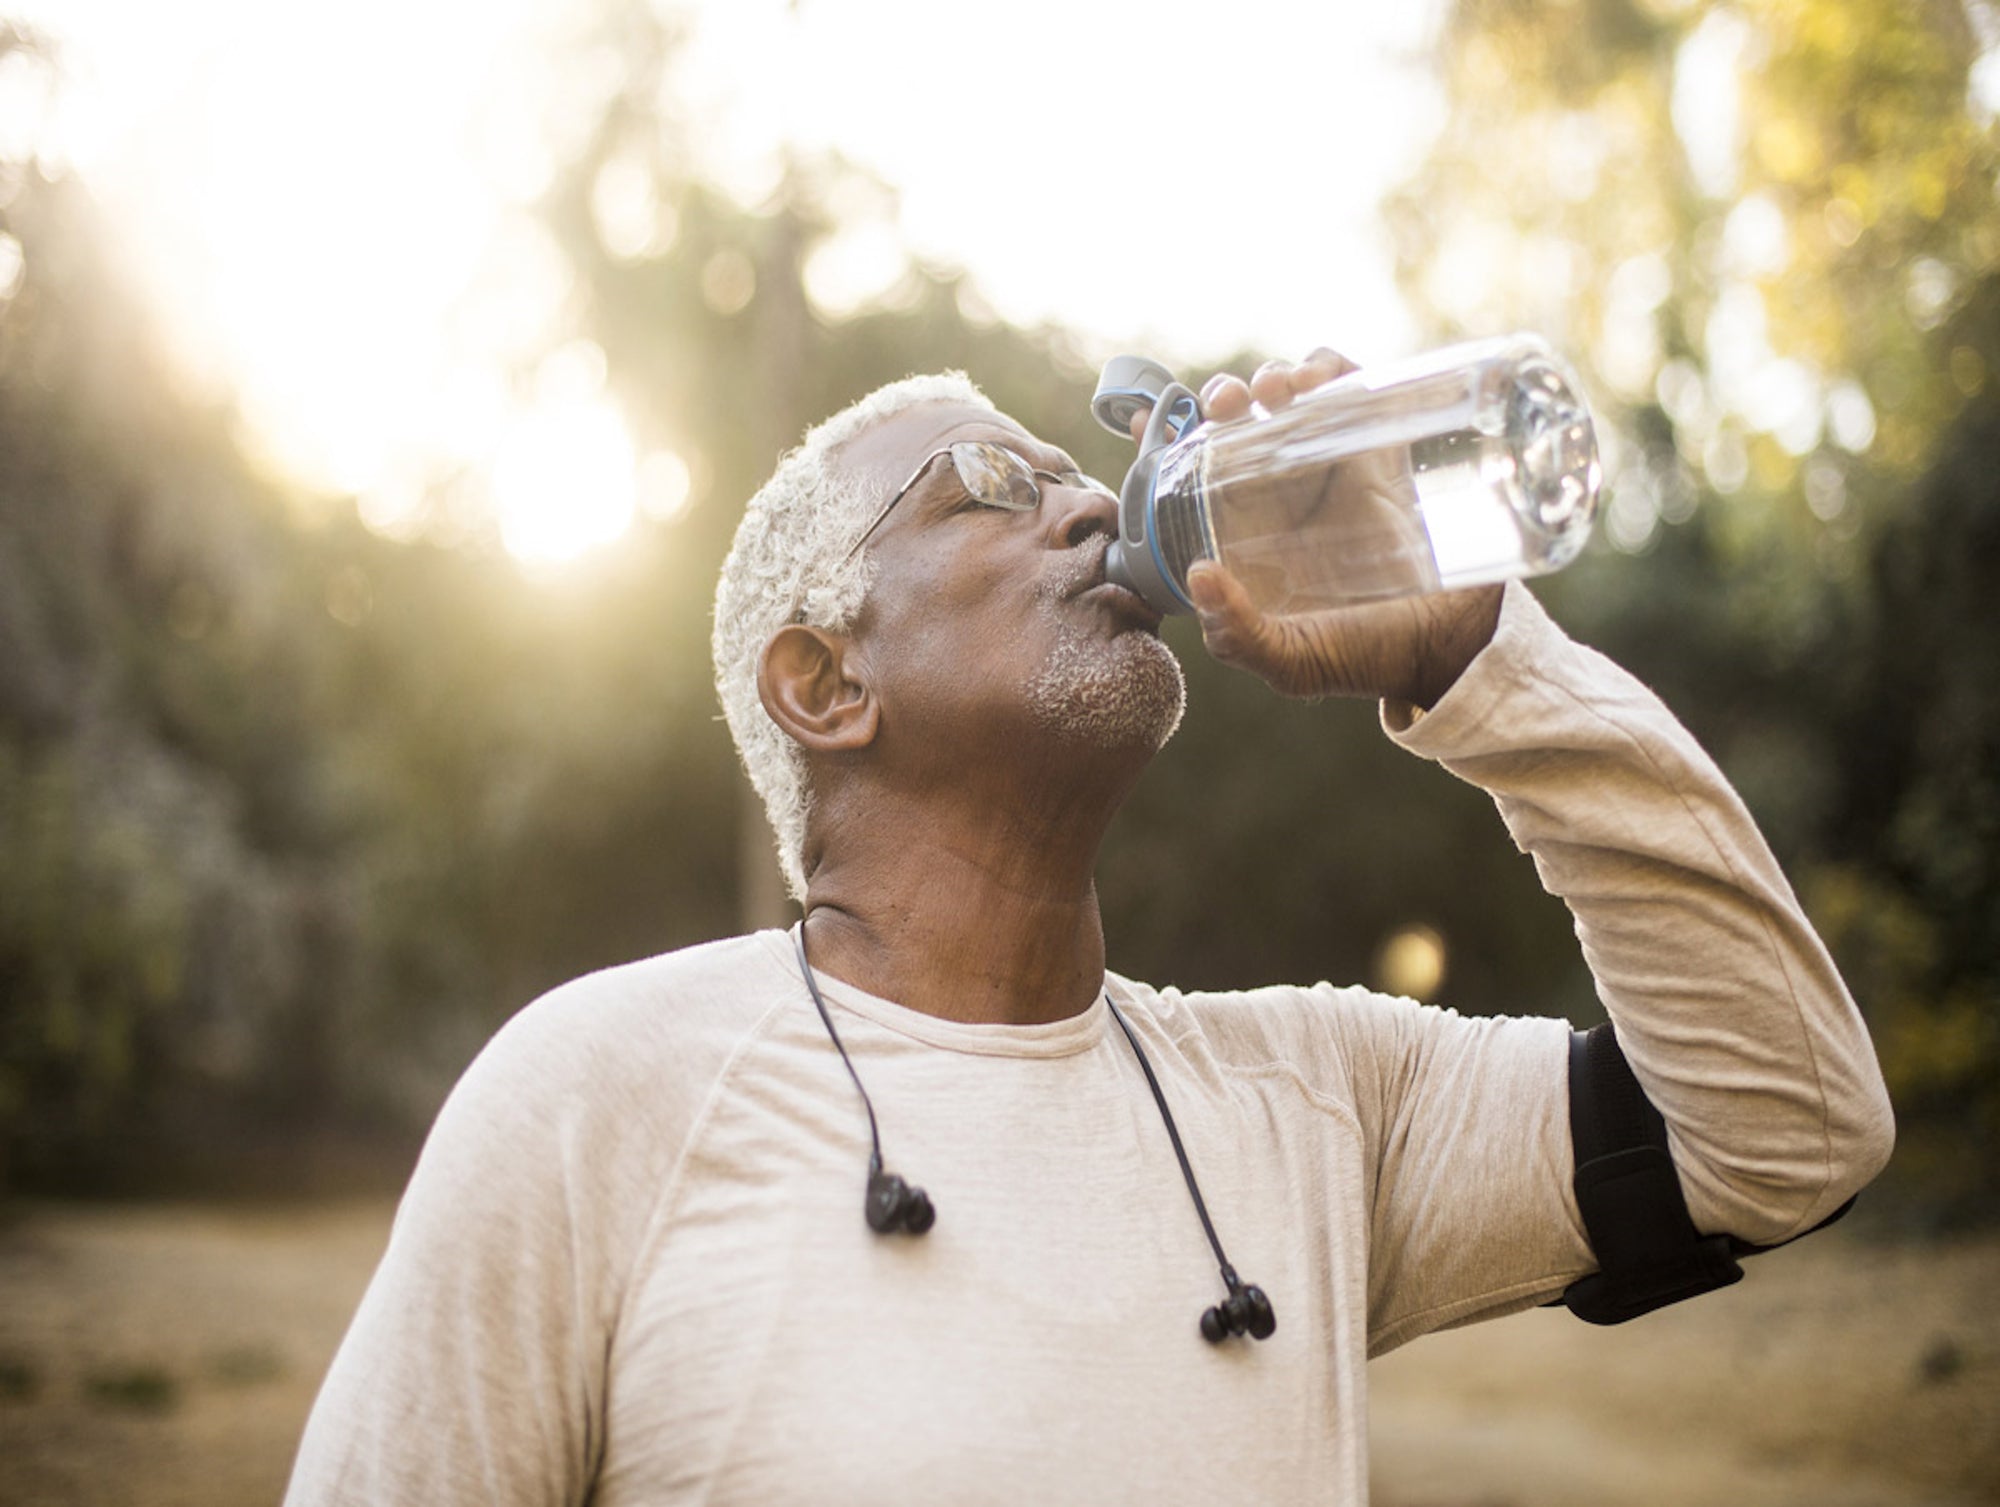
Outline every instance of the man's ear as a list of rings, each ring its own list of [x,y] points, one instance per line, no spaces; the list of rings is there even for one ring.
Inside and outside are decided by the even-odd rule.
[[[853,657],[853,644],[844,636],[797,623],[780,629],[766,644],[759,661],[758,686],[761,703],[776,724],[803,747],[818,752],[856,751],[873,742],[879,723],[879,706]]]

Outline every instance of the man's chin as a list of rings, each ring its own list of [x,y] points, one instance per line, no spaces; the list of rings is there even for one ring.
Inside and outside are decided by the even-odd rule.
[[[1059,641],[1046,666],[1030,686],[1030,701],[1039,720],[1067,743],[1102,750],[1132,749],[1150,753],[1162,747],[1178,727],[1185,710],[1186,689],[1184,673],[1172,650],[1153,632],[1134,627],[1107,640],[1066,637]]]

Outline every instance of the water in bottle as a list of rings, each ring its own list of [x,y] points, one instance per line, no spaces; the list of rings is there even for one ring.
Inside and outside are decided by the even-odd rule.
[[[1189,612],[1186,571],[1197,559],[1219,559],[1266,613],[1289,614],[1496,582],[1556,570],[1579,553],[1594,518],[1601,477],[1591,418],[1565,365],[1535,336],[1518,335],[1456,347],[1338,378],[1270,416],[1194,427],[1193,397],[1156,367],[1108,366],[1094,408],[1110,428],[1138,397],[1155,400],[1154,418],[1122,496],[1120,537],[1109,562],[1111,573],[1166,611]]]

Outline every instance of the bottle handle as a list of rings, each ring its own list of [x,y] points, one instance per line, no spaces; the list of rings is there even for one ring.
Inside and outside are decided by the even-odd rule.
[[[1090,407],[1093,416],[1102,427],[1122,438],[1130,435],[1132,418],[1149,407],[1157,417],[1163,409],[1168,413],[1174,440],[1204,419],[1198,399],[1176,379],[1170,370],[1149,358],[1127,354],[1112,357],[1103,365]],[[1168,392],[1177,388],[1179,396],[1171,401],[1164,401]]]
[[[1091,403],[1092,414],[1103,427],[1121,437],[1130,436],[1133,418],[1151,409],[1134,461],[1120,488],[1118,538],[1107,548],[1106,567],[1108,578],[1137,592],[1164,614],[1187,614],[1194,609],[1168,574],[1152,540],[1153,486],[1162,452],[1204,419],[1198,396],[1177,381],[1170,370],[1151,359],[1130,354],[1115,356],[1104,364]]]
[[[1093,416],[1101,426],[1122,439],[1130,436],[1132,418],[1148,407],[1156,407],[1163,392],[1175,382],[1174,374],[1162,365],[1143,356],[1124,354],[1112,357],[1103,365],[1090,406]]]

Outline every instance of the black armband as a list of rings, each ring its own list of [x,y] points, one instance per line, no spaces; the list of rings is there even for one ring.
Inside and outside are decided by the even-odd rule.
[[[1560,1301],[1581,1319],[1599,1325],[1620,1323],[1675,1302],[1734,1284],[1743,1274],[1737,1258],[1775,1248],[1751,1245],[1725,1234],[1700,1236],[1690,1217],[1669,1151],[1665,1122],[1632,1073],[1609,1023],[1571,1035],[1569,1062],[1570,1120],[1576,1167],[1573,1189],[1599,1270],[1569,1285]],[[1853,1204],[1851,1198],[1814,1230],[1841,1218]]]

